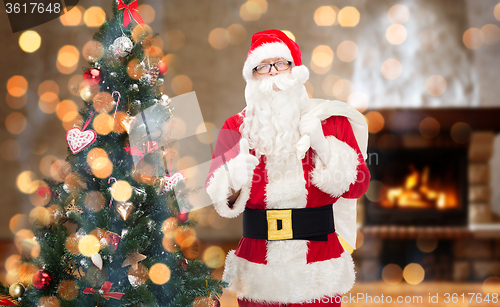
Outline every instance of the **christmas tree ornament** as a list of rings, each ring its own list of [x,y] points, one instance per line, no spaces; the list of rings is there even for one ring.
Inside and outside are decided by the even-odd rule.
[[[178,264],[178,266],[183,268],[184,272],[188,272],[187,271],[189,264],[188,260],[185,258],[181,258],[183,259],[179,259]]]
[[[75,199],[73,198],[69,205],[64,208],[67,213],[72,212],[79,214],[83,213],[83,210],[78,207],[75,202]]]
[[[13,283],[9,288],[9,295],[14,298],[16,299],[24,295],[25,290],[24,286],[20,283]]]
[[[131,253],[133,254],[128,255],[124,262],[122,263],[122,267],[125,267],[131,265],[134,270],[137,270],[138,268],[138,262],[139,262],[146,259],[147,257],[137,252]]]
[[[159,196],[162,192],[164,188],[165,184],[165,178],[161,177],[157,179],[155,183],[156,187],[156,191]]]
[[[119,242],[121,238],[121,236],[115,233],[108,231],[106,233],[106,239],[111,246],[116,250],[118,246]]]
[[[138,264],[137,269],[135,269],[131,267],[128,272],[128,278],[129,282],[132,286],[137,287],[143,284],[148,281],[149,277],[149,272],[147,268],[143,265],[142,264]]]
[[[49,188],[45,186],[40,186],[37,191],[36,193],[42,200],[43,205],[47,205],[50,201],[52,194],[52,190]]]
[[[126,202],[132,195],[132,188],[130,184],[126,181],[122,180],[117,180],[111,187],[111,194],[113,198],[114,199],[119,202]]]
[[[129,202],[124,202],[116,205],[116,209],[117,211],[123,219],[125,222],[129,216],[133,211],[134,210],[134,206],[133,203]]]
[[[128,133],[129,130],[127,130],[123,123],[128,123],[129,128],[130,127],[130,123],[129,125],[130,119],[129,117],[125,112],[119,111],[117,113],[116,111],[114,122],[113,132],[120,134],[126,132]]]
[[[175,174],[171,176],[167,175],[164,176],[165,180],[165,185],[163,191],[164,194],[167,193],[175,187],[179,182],[184,180],[185,178],[183,174],[179,172],[176,172]]]
[[[92,112],[89,116],[89,118],[82,129],[78,128],[79,127],[74,127],[68,130],[66,134],[66,140],[71,151],[74,155],[78,153],[95,142],[97,135],[95,131],[91,130],[85,130],[90,122],[92,116]]]
[[[93,99],[93,105],[96,112],[101,113],[107,113],[111,111],[115,106],[115,102],[111,94],[107,92],[99,92]]]
[[[131,20],[130,18],[134,19],[136,22],[142,26],[144,25],[144,22],[138,12],[138,4],[137,0],[135,0],[131,3],[127,5],[122,0],[118,0],[118,10],[124,10],[123,17],[123,27],[125,27],[129,24]]]
[[[154,68],[149,68],[144,71],[145,75],[146,76],[150,76],[148,82],[148,83],[152,88],[160,75],[160,69],[157,67],[152,67]]]
[[[127,133],[128,134],[130,134],[131,128],[133,127],[136,118],[133,116],[129,116],[122,118],[122,120],[118,122],[120,123],[120,124]]]
[[[86,235],[79,239],[78,246],[79,252],[83,255],[87,257],[90,257],[95,254],[99,252],[100,248],[100,244],[99,240],[96,236],[89,234],[90,235]]]
[[[85,294],[93,294],[97,293],[101,294],[104,299],[108,300],[112,298],[114,299],[121,300],[121,298],[124,294],[125,293],[114,292],[110,292],[111,288],[113,284],[108,281],[105,281],[100,290],[96,291],[95,289],[89,288],[84,289],[83,292]]]
[[[186,210],[182,210],[182,214],[181,212],[177,217],[180,223],[186,223],[189,218],[189,212]]]
[[[102,258],[100,254],[98,253],[96,253],[91,256],[91,259],[94,265],[101,270],[102,270],[103,264]]]
[[[79,292],[79,288],[77,284],[74,280],[64,280],[59,283],[57,292],[59,296],[63,299],[67,301],[70,301],[74,299],[78,296]]]
[[[153,283],[160,285],[162,285],[166,283],[170,280],[171,274],[171,272],[169,268],[166,264],[162,263],[157,263],[150,267],[149,272],[149,277]]]
[[[68,262],[64,270],[65,273],[69,275],[74,275],[74,276],[78,275],[78,270],[79,272],[80,267],[76,261],[72,260]]]
[[[160,61],[157,65],[158,68],[161,76],[165,75],[168,69],[168,67],[166,63],[162,61]]]
[[[32,279],[32,283],[33,285],[36,289],[45,291],[51,287],[53,282],[53,275],[47,270],[43,269],[38,271],[33,275]]]
[[[117,95],[118,98],[116,102],[114,102],[116,106],[115,107],[115,111],[113,117],[113,122],[115,122],[116,114],[119,103],[121,98],[121,94],[117,91],[114,91],[112,94],[112,96]]]
[[[127,36],[123,35],[123,36],[119,37],[114,40],[113,44],[109,46],[109,50],[111,51],[113,55],[120,57],[125,57],[129,55],[132,50],[134,45],[133,43]]]
[[[165,94],[164,94],[161,96],[160,103],[163,107],[167,107],[170,106],[171,102],[171,100],[169,96]]]
[[[49,307],[60,307],[60,302],[58,298],[54,296],[42,296],[38,301],[38,306]]]
[[[89,86],[92,86],[97,85],[103,81],[103,77],[102,73],[99,69],[95,68],[88,68],[84,73],[83,75],[83,79],[85,83]]]
[[[92,101],[92,100],[98,92],[99,88],[100,87],[94,86],[92,87],[88,86],[84,86],[80,91],[80,96],[83,100],[87,102]]]
[[[213,296],[211,298],[211,305],[209,306],[214,307],[220,307],[220,301],[217,297]]]
[[[196,297],[193,302],[193,307],[212,307],[212,305],[213,303],[211,298],[209,297]]]

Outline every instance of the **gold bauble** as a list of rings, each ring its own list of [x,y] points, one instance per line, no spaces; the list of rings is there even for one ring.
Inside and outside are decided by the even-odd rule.
[[[9,292],[10,296],[17,299],[18,298],[24,295],[25,289],[23,285],[19,283],[13,283],[9,288]]]
[[[88,102],[92,100],[97,93],[98,91],[98,87],[97,90],[91,87],[87,86],[84,86],[80,91],[80,95],[83,100]]]
[[[138,264],[137,269],[135,269],[131,266],[128,272],[128,279],[131,285],[135,287],[139,286],[143,284],[148,281],[149,275],[148,268],[141,264]]]

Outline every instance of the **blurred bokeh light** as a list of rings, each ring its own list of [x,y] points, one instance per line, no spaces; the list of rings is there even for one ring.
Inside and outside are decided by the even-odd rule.
[[[93,6],[92,6],[85,11],[83,19],[87,27],[98,27],[100,26],[104,23],[106,19],[106,15],[103,9],[99,7]]]
[[[39,34],[35,31],[33,30],[29,30],[24,32],[23,32],[19,38],[19,44],[22,50],[28,53],[32,53],[39,49],[41,44],[41,38]]]
[[[321,6],[315,11],[314,15],[314,19],[315,23],[319,26],[329,26],[334,25],[337,15],[334,9],[330,6]]]
[[[360,19],[360,14],[358,10],[354,7],[350,6],[346,6],[339,11],[338,16],[338,20],[341,26],[344,27],[354,27],[359,23]]]
[[[26,92],[28,87],[28,83],[26,79],[22,76],[17,75],[10,78],[7,83],[7,89],[9,94],[14,97],[19,97],[23,96]]]

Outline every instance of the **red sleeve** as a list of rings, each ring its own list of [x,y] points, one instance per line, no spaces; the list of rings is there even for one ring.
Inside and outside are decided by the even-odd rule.
[[[370,182],[370,174],[356,140],[351,125],[346,117],[340,116],[333,116],[322,122],[323,131],[325,136],[334,136],[339,140],[344,142],[355,150],[358,155],[358,161],[356,181],[350,185],[349,190],[342,195],[343,198],[349,198],[353,199],[361,197],[367,190]]]
[[[212,158],[208,175],[205,184],[205,188],[207,188],[207,184],[212,177],[214,172],[225,163],[238,155],[239,151],[239,147],[238,145],[241,138],[241,134],[239,132],[239,127],[241,123],[242,119],[238,113],[226,120],[223,126],[219,132],[216,138],[217,138],[213,151]]]

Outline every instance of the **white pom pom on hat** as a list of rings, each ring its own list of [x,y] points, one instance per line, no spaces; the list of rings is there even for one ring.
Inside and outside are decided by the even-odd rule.
[[[255,33],[252,37],[251,47],[247,55],[243,70],[243,76],[246,81],[253,79],[253,69],[265,59],[280,57],[293,62],[292,75],[302,83],[308,80],[309,76],[309,70],[302,64],[300,47],[282,31],[273,29]]]

